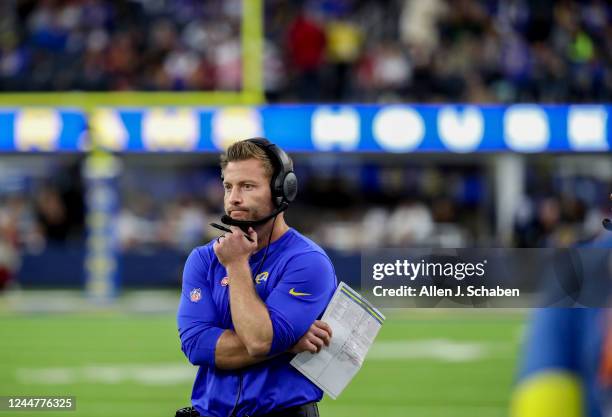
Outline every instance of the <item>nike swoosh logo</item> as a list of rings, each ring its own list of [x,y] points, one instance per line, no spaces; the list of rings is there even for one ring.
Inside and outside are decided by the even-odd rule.
[[[297,296],[303,296],[312,295],[308,293],[298,292],[295,291],[295,288],[291,288],[289,292],[290,295]]]

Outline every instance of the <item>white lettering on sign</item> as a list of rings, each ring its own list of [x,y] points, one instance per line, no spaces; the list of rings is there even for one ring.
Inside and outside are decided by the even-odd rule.
[[[504,131],[506,143],[510,149],[519,152],[538,152],[546,149],[550,139],[550,133],[548,119],[546,113],[539,106],[533,105],[512,105],[506,111],[504,117]]]
[[[384,150],[392,152],[402,152],[411,151],[417,148],[421,143],[424,138],[425,132],[424,121],[417,111],[409,107],[399,106],[384,107],[375,115],[373,122],[373,135],[375,139]]]
[[[345,106],[335,110],[330,107],[325,106],[317,108],[313,113],[311,124],[311,134],[314,147],[318,150],[323,151],[330,151],[336,148],[345,151],[349,151],[354,150],[358,147],[360,139],[360,118],[358,113],[355,109]]]
[[[472,106],[468,106],[461,110],[454,106],[443,106],[438,113],[438,127],[439,135],[441,140],[449,150],[456,152],[470,152],[476,150],[482,141],[484,133],[484,122],[482,113],[479,108]]]
[[[570,147],[574,150],[581,151],[605,151],[609,149],[609,145],[607,141],[607,113],[603,106],[570,106],[568,113],[568,138]]]

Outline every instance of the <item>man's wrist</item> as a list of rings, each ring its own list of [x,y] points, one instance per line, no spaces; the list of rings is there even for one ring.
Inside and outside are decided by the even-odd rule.
[[[242,275],[250,275],[250,269],[248,263],[248,258],[243,259],[237,259],[227,263],[225,267],[229,277],[234,279],[234,276],[238,277]]]

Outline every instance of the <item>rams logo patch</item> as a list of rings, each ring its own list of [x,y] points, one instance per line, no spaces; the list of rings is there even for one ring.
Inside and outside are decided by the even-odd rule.
[[[191,302],[197,303],[198,302],[201,300],[201,289],[199,288],[194,288],[190,293],[190,298]]]
[[[260,284],[262,282],[267,281],[269,274],[267,271],[259,274],[255,277],[255,282],[256,284]]]

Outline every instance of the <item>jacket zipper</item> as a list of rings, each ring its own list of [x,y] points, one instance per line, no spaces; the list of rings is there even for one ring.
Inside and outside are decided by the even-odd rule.
[[[236,399],[235,404],[230,413],[229,417],[236,417],[235,412],[239,404],[240,399],[242,390],[243,378],[242,372],[239,377],[239,384],[238,393]],[[247,417],[249,416],[244,416]]]

